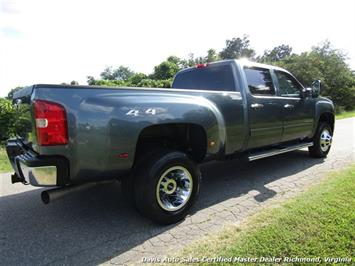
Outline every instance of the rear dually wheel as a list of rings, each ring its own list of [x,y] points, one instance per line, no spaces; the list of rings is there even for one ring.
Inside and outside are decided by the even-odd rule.
[[[140,213],[154,221],[161,224],[168,224],[175,223],[185,218],[199,194],[199,190],[201,175],[197,166],[190,158],[187,154],[179,151],[174,151],[167,149],[158,149],[155,153],[144,160],[138,165],[134,173],[134,194],[135,204]]]

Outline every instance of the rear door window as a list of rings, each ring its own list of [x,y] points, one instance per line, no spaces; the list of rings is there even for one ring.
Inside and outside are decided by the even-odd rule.
[[[256,95],[275,95],[275,90],[274,86],[269,69],[260,68],[256,67],[245,67],[244,70],[246,77],[249,89],[251,94]]]
[[[197,68],[193,68],[181,73],[177,74],[173,83],[172,87],[182,89],[206,90],[221,91],[235,91],[235,85],[233,71],[231,65],[214,65],[212,64],[205,67]]]

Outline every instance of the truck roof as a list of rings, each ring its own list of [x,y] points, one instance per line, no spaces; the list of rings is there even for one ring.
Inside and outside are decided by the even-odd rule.
[[[279,70],[284,71],[289,73],[288,71],[284,69],[277,66],[259,63],[248,60],[249,59],[230,59],[217,61],[209,63],[206,64],[209,65],[216,65],[214,66],[221,65],[227,65],[236,64],[242,66],[257,67],[262,68]],[[177,73],[182,73],[190,71],[196,69],[196,66],[192,66],[194,67],[189,67],[181,70]]]

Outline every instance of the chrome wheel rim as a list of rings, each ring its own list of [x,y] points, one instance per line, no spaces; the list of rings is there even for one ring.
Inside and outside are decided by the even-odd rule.
[[[320,147],[323,152],[324,152],[328,151],[331,145],[332,141],[332,137],[328,129],[324,129],[321,134],[320,137]]]
[[[176,211],[182,208],[188,202],[190,198],[192,193],[193,183],[192,177],[189,171],[185,168],[181,166],[175,166],[171,167],[164,172],[159,179],[156,189],[156,196],[159,206],[163,209],[167,211]]]

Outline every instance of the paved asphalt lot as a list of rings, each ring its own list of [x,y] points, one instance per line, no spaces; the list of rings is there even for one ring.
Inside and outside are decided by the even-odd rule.
[[[102,184],[76,193],[45,206],[40,199],[40,189],[20,184],[10,185],[9,174],[0,174],[0,265],[82,265],[139,263],[145,257],[163,256],[176,252],[189,242],[219,230],[228,223],[237,223],[273,202],[291,197],[304,190],[311,184],[317,184],[329,170],[340,168],[355,161],[355,118],[337,121],[333,147],[327,159],[311,159],[306,149],[245,164],[235,161],[205,164],[202,168],[203,178],[200,197],[190,216],[179,224],[167,226],[157,226],[137,213],[123,201],[119,182]]]

